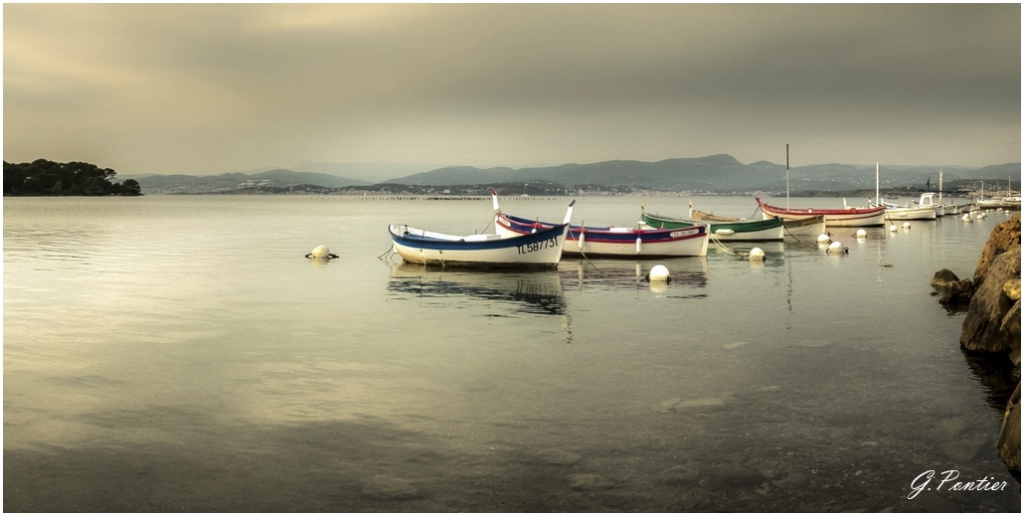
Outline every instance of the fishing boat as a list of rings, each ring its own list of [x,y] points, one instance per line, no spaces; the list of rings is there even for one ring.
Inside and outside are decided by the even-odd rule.
[[[784,222],[784,228],[786,235],[791,237],[797,240],[801,237],[809,237],[816,238],[821,235],[826,233],[825,215],[806,215],[787,217],[777,217],[764,212],[760,207],[760,201],[758,200],[759,208],[762,214],[762,218],[766,220],[774,218],[781,218]],[[786,209],[789,209],[790,191],[790,165],[789,144],[786,144]]]
[[[580,255],[586,257],[663,257],[706,256],[709,240],[708,225],[700,225],[679,229],[657,229],[638,227],[604,227],[571,225],[565,238],[563,251],[567,255]],[[510,237],[529,235],[535,232],[545,231],[555,225],[551,223],[532,220],[503,213],[500,209],[496,192],[492,188],[496,232]]]
[[[766,216],[779,217],[785,220],[799,220],[823,215],[826,227],[851,227],[884,226],[886,208],[882,206],[867,208],[855,208],[851,207],[831,209],[815,208],[783,208],[765,204],[758,197],[756,200],[762,211]]]
[[[840,209],[808,208],[789,208],[787,196],[787,208],[776,207],[763,203],[759,198],[755,199],[765,216],[779,217],[788,220],[800,219],[812,216],[824,216],[826,227],[845,227],[884,226],[886,207],[880,206],[863,208],[847,207],[844,198],[844,208]],[[876,162],[876,198],[879,198],[878,191],[878,165]],[[788,145],[787,147],[787,163],[788,161]]]
[[[404,225],[388,225],[393,242],[393,248],[406,262],[428,265],[483,267],[488,268],[555,268],[561,259],[574,202],[569,204],[564,223],[551,225],[526,234],[515,234],[501,233],[458,236],[429,231]]]
[[[886,212],[886,219],[891,222],[899,220],[935,220],[938,215],[938,209],[933,201],[934,193],[928,192],[923,193],[918,202],[911,204],[898,205],[894,203],[887,203],[880,195],[878,189],[878,166],[876,162],[876,200],[872,201],[868,199],[869,206],[881,206],[885,208]],[[941,190],[941,170],[940,172],[940,192]],[[930,186],[930,178],[928,182]]]
[[[885,218],[890,221],[905,220],[935,220],[937,216],[937,211],[935,206],[932,202],[933,193],[928,192],[922,195],[920,201],[914,205],[898,205],[894,203],[886,203],[883,198],[877,204],[885,208]],[[875,202],[869,200],[869,206],[876,206]]]
[[[661,229],[681,229],[705,224],[709,225],[711,235],[721,241],[775,241],[784,239],[784,221],[780,218],[773,218],[762,220],[746,220],[724,217],[706,213],[694,209],[690,202],[690,219],[685,219],[647,213],[643,206],[641,215],[643,222],[649,227]]]
[[[789,208],[789,145],[786,144],[786,169],[787,199],[785,208],[773,206],[762,202],[759,198],[755,198],[765,218],[776,217],[789,221],[805,220],[814,217],[823,217],[826,226],[841,227],[884,226],[885,207],[860,208],[846,207],[842,209],[802,208]],[[878,197],[878,166],[876,162],[876,197]]]
[[[918,202],[918,206],[929,206],[934,208],[936,219],[945,216],[945,206],[942,205],[941,200],[941,188],[938,201],[935,197],[937,195],[932,192],[923,192]]]

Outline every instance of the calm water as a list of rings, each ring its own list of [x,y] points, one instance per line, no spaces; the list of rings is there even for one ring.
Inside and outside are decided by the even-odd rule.
[[[131,199],[4,199],[4,463],[4,511],[573,511],[1020,511],[1020,488],[994,452],[1005,392],[958,348],[963,314],[949,313],[931,295],[930,278],[943,267],[970,278],[991,229],[1008,216],[1000,212],[968,225],[953,216],[891,232],[875,227],[860,241],[842,227],[832,232],[850,254],[830,257],[815,243],[763,243],[768,261],[756,266],[729,253],[747,251],[753,244],[730,244],[702,258],[643,261],[563,261],[556,272],[508,273],[425,270],[389,255],[388,223],[402,223],[459,234],[489,228],[490,200],[442,201],[315,197],[154,196]],[[664,214],[684,214],[686,198],[582,198],[577,201],[574,223],[632,225],[638,220],[640,203]],[[1007,482],[1004,490],[976,492],[929,489],[908,500],[914,480],[929,470],[958,472],[960,481]],[[505,212],[559,220],[569,199],[503,199]],[[695,207],[725,215],[751,216],[756,205],[748,198],[698,198]],[[675,278],[666,289],[653,289],[639,278],[661,262]],[[322,243],[341,258],[319,265],[303,256]],[[822,198],[802,205],[839,205],[842,201]]]

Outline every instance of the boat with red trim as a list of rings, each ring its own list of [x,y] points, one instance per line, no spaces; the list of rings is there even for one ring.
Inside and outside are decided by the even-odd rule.
[[[781,218],[785,220],[801,220],[818,216],[824,216],[826,226],[833,227],[854,227],[883,226],[885,222],[886,207],[882,206],[866,208],[857,208],[851,207],[831,209],[821,208],[783,208],[765,204],[759,198],[754,198],[762,211],[766,216]]]
[[[668,229],[654,229],[648,228],[580,226],[570,225],[565,241],[563,250],[566,255],[580,255],[588,257],[628,257],[632,258],[665,257],[706,256],[709,239],[708,225],[697,225],[688,228]],[[510,235],[526,235],[546,230],[554,225],[550,223],[532,220],[503,213],[499,207],[496,193],[492,188],[496,230],[498,234]]]

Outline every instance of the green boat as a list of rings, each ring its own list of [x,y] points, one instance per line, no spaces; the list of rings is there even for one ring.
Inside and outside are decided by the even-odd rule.
[[[691,227],[695,225],[710,225],[710,234],[721,241],[780,241],[784,239],[784,221],[778,217],[766,220],[752,220],[728,219],[691,210],[692,219],[677,218],[642,212],[642,221],[650,227],[671,229]]]

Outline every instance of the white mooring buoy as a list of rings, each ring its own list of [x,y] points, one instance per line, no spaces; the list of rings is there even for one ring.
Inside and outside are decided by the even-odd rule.
[[[749,256],[749,261],[754,262],[763,262],[765,259],[765,254],[763,250],[759,247],[755,247],[750,250]]]
[[[892,232],[896,232],[897,230],[897,226],[894,224],[893,224],[889,226],[889,231]]]
[[[829,254],[848,254],[848,248],[844,247],[840,242],[832,242],[829,246],[826,252]]]
[[[856,233],[856,237],[859,238],[865,238],[866,236],[866,231],[863,229],[858,229]]]
[[[826,232],[821,234],[817,237],[817,241],[819,244],[823,244],[827,243],[831,241],[830,235]]]
[[[305,255],[306,258],[316,260],[328,260],[338,258],[338,255],[332,254],[326,246],[320,245],[315,248],[309,253]]]
[[[902,226],[904,230],[905,229],[910,229],[911,226],[909,222],[904,222]]]
[[[671,283],[671,278],[668,269],[664,265],[658,265],[653,266],[647,276],[647,280],[653,283],[657,282],[666,283]]]

